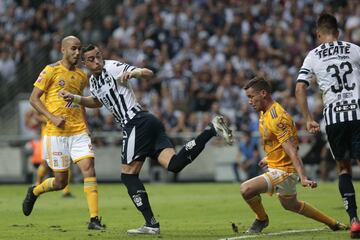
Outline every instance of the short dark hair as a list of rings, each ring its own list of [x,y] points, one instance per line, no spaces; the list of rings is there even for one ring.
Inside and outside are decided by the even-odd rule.
[[[332,34],[335,35],[338,33],[338,26],[337,19],[332,15],[328,13],[324,12],[319,17],[317,21],[317,29],[326,33]]]
[[[270,83],[266,81],[263,77],[253,77],[249,82],[245,84],[244,89],[247,90],[250,88],[252,88],[257,91],[265,90],[267,92],[271,94],[272,91]]]
[[[98,47],[97,46],[92,44],[91,44],[87,45],[88,46],[82,48],[81,51],[81,59],[84,60],[84,55],[85,53],[94,49]]]

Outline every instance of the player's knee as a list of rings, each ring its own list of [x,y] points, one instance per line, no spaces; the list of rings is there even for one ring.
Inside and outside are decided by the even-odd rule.
[[[294,212],[298,212],[299,211],[299,207],[301,207],[297,205],[295,201],[294,203],[292,202],[281,202],[283,208],[288,211]]]
[[[54,190],[59,190],[63,189],[68,185],[68,181],[66,177],[66,179],[64,178],[65,179],[60,178],[62,179],[55,179],[54,184],[53,186]]]
[[[248,184],[244,183],[240,185],[240,190],[241,194],[244,199],[248,199],[251,198],[251,191],[252,193],[250,186]]]
[[[181,162],[179,160],[178,162],[177,155],[173,155],[170,160],[168,165],[167,170],[172,172],[175,173],[179,173],[184,167],[184,165],[179,163]]]
[[[352,170],[351,169],[351,165],[350,161],[339,161],[338,164],[338,175],[347,174],[351,174]]]

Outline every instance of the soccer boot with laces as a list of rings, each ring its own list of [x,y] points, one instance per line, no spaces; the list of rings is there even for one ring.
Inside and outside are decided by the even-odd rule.
[[[34,186],[30,186],[28,189],[26,196],[23,202],[22,209],[25,216],[29,216],[31,213],[34,205],[37,199],[37,196],[34,195],[33,190],[36,187]]]
[[[329,226],[331,230],[336,231],[348,230],[349,228],[350,227],[340,222],[335,222],[337,223],[333,226]]]
[[[92,218],[91,218],[89,223],[88,225],[88,229],[91,230],[105,230],[106,227],[105,224],[101,224],[101,217],[100,220],[97,216]]]
[[[145,225],[135,229],[131,229],[127,230],[127,233],[130,234],[140,234],[155,235],[160,234],[160,225],[158,224],[156,224],[152,226],[147,226]]]
[[[211,122],[218,136],[222,136],[227,144],[230,145],[234,144],[233,143],[233,137],[231,129],[228,126],[224,121],[223,117],[221,116],[215,116]]]
[[[256,219],[255,220],[252,225],[245,233],[250,234],[261,233],[263,229],[267,227],[269,224],[269,220],[267,219],[263,221]]]

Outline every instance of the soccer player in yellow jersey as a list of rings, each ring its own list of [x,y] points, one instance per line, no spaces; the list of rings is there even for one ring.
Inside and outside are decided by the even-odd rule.
[[[261,202],[260,193],[277,193],[279,199],[284,209],[303,215],[325,224],[333,230],[345,230],[347,226],[326,215],[305,202],[297,200],[296,185],[299,177],[302,186],[314,188],[317,187],[317,182],[307,179],[304,169],[302,161],[298,153],[298,139],[297,132],[292,119],[284,109],[276,102],[272,98],[270,84],[261,77],[255,77],[246,84],[244,88],[250,104],[255,110],[260,113],[259,126],[259,130],[266,156],[259,164],[262,167],[268,166],[268,172],[253,178],[241,184],[241,193],[244,199],[255,213],[256,218],[253,224],[246,232],[249,233],[260,233],[269,223],[269,219]]]
[[[90,137],[88,136],[83,107],[73,102],[67,102],[58,96],[58,92],[62,89],[81,94],[88,81],[85,73],[76,66],[80,56],[81,43],[79,39],[73,36],[68,36],[63,39],[61,43],[61,49],[63,56],[61,60],[53,64],[46,66],[34,84],[34,88],[30,97],[30,102],[36,110],[46,117],[47,121],[44,131],[43,144],[43,154],[49,166],[54,172],[54,178],[49,178],[36,187],[34,186],[29,187],[27,194],[23,202],[23,212],[26,216],[30,215],[36,200],[42,193],[59,190],[65,188],[68,183],[68,171],[70,164],[70,159],[78,165],[84,178],[84,190],[88,204],[90,215],[90,222],[87,229],[101,230],[105,227],[101,223],[98,217],[98,192],[94,164],[94,155]],[[44,95],[44,101],[39,100]]]

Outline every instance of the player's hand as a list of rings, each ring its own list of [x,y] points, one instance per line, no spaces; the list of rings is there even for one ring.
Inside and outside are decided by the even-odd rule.
[[[307,125],[307,130],[311,133],[316,133],[320,132],[320,126],[317,122],[313,120],[309,120],[308,122],[307,120],[306,127]]]
[[[317,182],[315,181],[310,180],[305,177],[306,178],[301,178],[301,184],[303,187],[307,187],[316,188],[317,186]]]
[[[267,162],[267,158],[266,157],[262,159],[261,159],[258,164],[259,167],[263,168],[267,167],[268,163]]]
[[[68,102],[72,102],[74,99],[74,94],[71,94],[71,93],[67,91],[62,89],[62,91],[61,89],[58,93],[58,96],[62,98],[66,101]]]
[[[127,82],[130,78],[134,77],[132,75],[132,72],[125,72],[119,77],[119,81],[122,83],[123,83]]]
[[[60,116],[53,116],[55,117],[51,118],[51,122],[57,127],[61,129],[64,129],[66,120],[65,119],[64,117]]]

